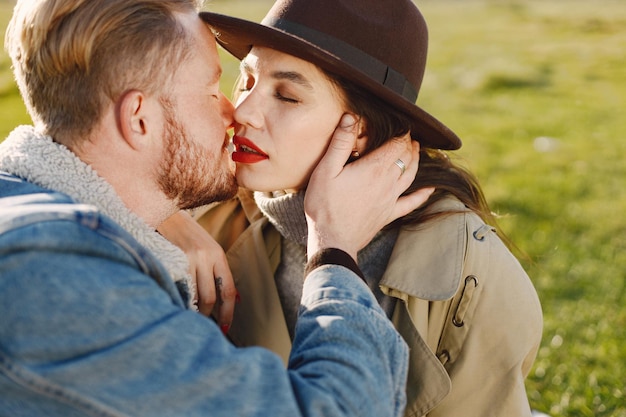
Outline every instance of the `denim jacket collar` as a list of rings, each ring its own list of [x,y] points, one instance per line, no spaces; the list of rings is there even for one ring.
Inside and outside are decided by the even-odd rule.
[[[188,272],[188,260],[183,252],[164,238],[126,207],[111,185],[101,177],[90,167],[64,146],[54,142],[50,137],[37,132],[32,126],[20,126],[14,130],[0,146],[0,169],[29,181],[42,187],[63,193],[80,203],[96,206],[102,213],[113,219],[159,259],[177,283],[187,289],[190,294],[195,294],[195,283]]]

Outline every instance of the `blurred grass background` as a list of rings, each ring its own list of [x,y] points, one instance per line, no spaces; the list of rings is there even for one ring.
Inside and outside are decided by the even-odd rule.
[[[501,226],[528,257],[521,258],[537,289],[544,309],[545,328],[541,350],[526,385],[532,407],[554,416],[599,416],[626,417],[626,215],[626,2],[618,0],[417,0],[430,28],[429,61],[418,104],[456,131],[465,142],[457,157],[479,175],[492,208],[502,216]],[[0,54],[0,139],[18,124],[29,122],[10,73],[9,57]],[[268,0],[208,0],[206,9],[259,21],[273,2]],[[223,91],[229,96],[237,71],[237,61],[223,53]],[[14,1],[0,0],[0,25],[5,29]]]

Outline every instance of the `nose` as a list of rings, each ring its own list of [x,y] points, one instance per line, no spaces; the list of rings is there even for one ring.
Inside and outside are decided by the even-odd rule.
[[[234,113],[235,109],[232,103],[224,94],[220,93],[220,100],[222,116],[223,120],[224,120],[225,126],[229,127],[233,125],[234,121]]]
[[[241,95],[237,101],[234,113],[234,118],[236,123],[242,125],[249,126],[257,129],[261,127],[263,118],[261,112],[262,107],[260,102],[256,102],[255,88]]]

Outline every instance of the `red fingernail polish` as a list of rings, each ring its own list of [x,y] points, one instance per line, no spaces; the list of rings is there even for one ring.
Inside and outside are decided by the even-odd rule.
[[[229,327],[231,327],[227,324],[225,324],[221,326],[221,330],[224,335],[227,335],[229,330]]]

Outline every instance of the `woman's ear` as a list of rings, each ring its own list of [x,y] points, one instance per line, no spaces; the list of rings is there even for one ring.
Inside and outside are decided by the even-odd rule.
[[[354,161],[358,159],[363,155],[367,148],[367,140],[368,140],[364,121],[361,117],[351,113],[350,114],[356,119],[357,137],[350,155],[348,162]]]
[[[147,124],[147,107],[146,98],[143,93],[137,90],[130,90],[122,95],[118,102],[117,111],[117,121],[120,132],[127,143],[134,149],[139,149],[143,143],[148,133]]]
[[[361,155],[364,154],[367,148],[368,139],[367,132],[367,126],[366,122],[362,117],[358,117],[358,133],[357,140],[355,145],[356,149],[353,149]]]

